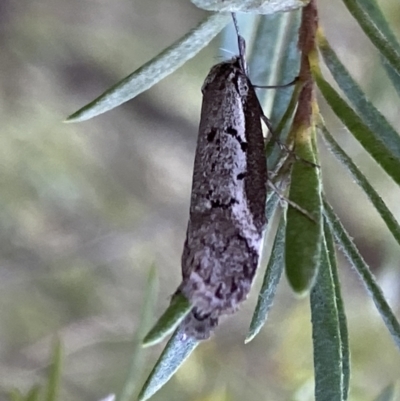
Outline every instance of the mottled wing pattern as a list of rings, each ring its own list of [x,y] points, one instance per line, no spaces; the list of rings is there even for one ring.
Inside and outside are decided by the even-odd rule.
[[[200,340],[208,338],[218,323],[220,316],[233,313],[246,298],[250,290],[258,265],[264,228],[266,223],[265,212],[267,174],[264,141],[261,124],[261,109],[254,90],[237,57],[230,61],[221,63],[213,67],[207,77],[203,86],[203,100],[200,126],[194,166],[190,215],[182,258],[182,270],[183,280],[177,291],[185,295],[194,307],[182,324],[185,334]]]

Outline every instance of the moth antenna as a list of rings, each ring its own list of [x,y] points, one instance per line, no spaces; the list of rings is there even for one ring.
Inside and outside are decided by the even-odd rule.
[[[239,30],[238,24],[235,13],[230,14],[232,15],[233,22],[237,36],[238,42],[238,46],[240,62],[241,62],[243,71],[247,72],[247,66],[245,57],[246,51],[246,43],[244,38],[240,35]]]
[[[219,51],[224,52],[230,55],[230,56],[234,56],[236,54],[230,50],[220,47],[219,50]]]

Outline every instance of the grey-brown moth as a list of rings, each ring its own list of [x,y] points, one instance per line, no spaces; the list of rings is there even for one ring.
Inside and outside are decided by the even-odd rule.
[[[192,306],[191,312],[185,317],[180,327],[186,335],[199,340],[208,339],[222,316],[232,314],[248,296],[259,262],[264,229],[266,224],[265,209],[267,190],[267,169],[261,120],[263,113],[253,86],[247,74],[244,56],[245,41],[239,36],[240,56],[213,66],[202,87],[203,98],[198,138],[194,166],[189,220],[182,258],[182,282],[175,293],[185,295]]]

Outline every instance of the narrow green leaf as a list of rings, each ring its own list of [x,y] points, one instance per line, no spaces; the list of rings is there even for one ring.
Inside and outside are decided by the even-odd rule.
[[[375,398],[375,400],[373,401],[395,401],[396,392],[396,388],[394,384],[393,383],[389,385]]]
[[[146,347],[154,345],[160,342],[167,336],[174,331],[190,311],[192,307],[189,302],[182,294],[178,294],[173,296],[171,303],[167,309],[157,322],[145,337],[142,344]]]
[[[255,310],[252,319],[245,343],[251,342],[259,332],[267,319],[268,313],[273,303],[278,283],[279,283],[284,266],[284,248],[286,224],[285,217],[281,215],[281,218],[272,249],[271,254],[265,274]]]
[[[371,17],[371,15],[366,12],[359,1],[360,0],[342,0],[350,12],[357,21],[364,32],[382,55],[396,72],[400,76],[400,52],[393,46],[384,33],[377,25]]]
[[[158,391],[161,387],[165,385],[176,371],[182,364],[196,347],[199,342],[193,338],[187,337],[178,329],[177,329],[167,344],[153,369],[145,383],[138,397],[138,401],[145,401]]]
[[[133,399],[142,369],[144,365],[144,355],[143,348],[141,345],[141,341],[147,331],[150,324],[150,320],[153,315],[154,307],[157,295],[157,278],[155,265],[153,265],[149,272],[145,292],[145,297],[143,303],[139,325],[134,337],[133,344],[134,348],[131,359],[131,363],[127,377],[127,378],[121,392],[120,396],[118,396],[117,401],[131,401]]]
[[[399,53],[400,50],[400,45],[397,40],[396,37],[390,27],[381,10],[378,6],[375,0],[363,0],[363,2],[359,4],[374,22],[374,23],[380,31],[382,31],[386,38]],[[384,57],[381,56],[381,60],[384,67],[389,78],[393,82],[394,87],[400,97],[400,77],[387,61]]]
[[[384,143],[377,139],[374,133],[362,121],[356,112],[344,101],[327,81],[320,75],[319,71],[313,70],[313,74],[317,84],[321,92],[334,112],[365,149],[396,183],[400,185],[400,161]]]
[[[324,222],[324,232],[329,265],[331,269],[331,274],[334,286],[336,307],[338,318],[341,347],[342,378],[342,397],[343,401],[346,401],[348,398],[350,378],[350,354],[349,339],[347,323],[343,300],[341,294],[341,287],[338,274],[336,254],[332,233],[325,217]]]
[[[293,119],[296,108],[297,108],[299,95],[302,89],[301,83],[295,85],[294,91],[292,92],[292,96],[282,117],[278,124],[274,130],[274,134],[280,138],[280,141],[284,143],[287,142],[289,130],[291,123]],[[284,155],[285,152],[273,137],[272,140],[267,143],[266,151],[267,155],[268,168],[274,170],[283,159],[285,157],[290,155],[288,154]]]
[[[249,66],[253,83],[260,85],[270,85],[285,84],[294,80],[299,72],[299,52],[297,44],[300,19],[300,10],[290,13],[280,13],[262,17],[260,23],[258,31],[259,41],[255,41],[256,45],[251,50],[251,55]],[[271,90],[267,89],[258,89],[258,96],[265,112],[270,119],[275,135],[280,136],[281,141],[285,142],[290,125],[297,102],[298,93],[300,88],[298,84],[290,87]],[[268,164],[271,169],[276,165],[283,152],[273,139],[268,144]]]
[[[387,74],[392,83],[394,88],[396,91],[398,96],[400,96],[400,75],[397,74],[391,67],[391,66],[384,62],[383,64]]]
[[[270,192],[270,193],[267,199],[266,212],[267,222],[269,222],[274,214],[279,202],[279,198],[277,194],[274,192]]]
[[[295,84],[291,97],[286,104],[286,108],[283,114],[281,119],[276,126],[275,131],[274,129],[275,134],[279,136],[281,141],[286,142],[288,132],[283,135],[281,134],[284,130],[285,127],[291,127],[291,123],[296,109],[297,108],[299,95],[302,89],[302,85],[299,81],[299,84]],[[277,145],[276,141],[273,141],[275,145]],[[278,150],[281,147],[277,146]]]
[[[258,25],[253,46],[247,51],[250,55],[248,58],[249,69],[252,82],[256,85],[274,85],[285,84],[292,81],[298,75],[299,59],[299,53],[296,40],[299,24],[299,19],[300,13],[297,11],[292,13],[275,14],[261,17]],[[293,87],[278,89],[258,89],[258,96],[265,112],[269,114],[273,104],[274,106],[271,117],[271,122],[276,125],[285,111],[293,91]]]
[[[75,122],[87,120],[112,109],[133,98],[146,90],[173,72],[194,56],[212,40],[223,28],[230,21],[230,16],[225,14],[211,14],[195,28],[179,40],[151,60],[116,84],[97,98],[68,117],[66,122]]]
[[[300,23],[301,12],[297,11],[289,13],[281,14],[281,23],[282,37],[276,50],[279,51],[279,58],[276,69],[276,80],[271,82],[272,85],[281,83],[284,84],[292,81],[299,75],[300,53],[298,47],[298,34]],[[280,123],[284,115],[291,100],[295,86],[287,88],[277,89],[273,98],[272,109],[270,115],[271,122],[274,128]],[[287,138],[281,138],[283,141]],[[269,40],[268,36],[265,40]]]
[[[326,39],[320,31],[317,37],[319,49],[329,70],[343,92],[352,103],[358,115],[362,120],[370,129],[375,137],[380,140],[393,157],[400,159],[400,136],[387,120],[366,97],[358,85],[350,75],[333,50]]]
[[[192,3],[198,7],[209,11],[228,12],[248,12],[262,14],[270,14],[293,10],[305,6],[308,2],[308,0],[282,0],[278,1],[262,0],[191,0]]]
[[[289,171],[280,171],[284,169],[275,171],[272,173],[276,174],[271,180],[275,186],[279,191],[279,194],[274,190],[269,191],[267,195],[266,210],[266,216],[267,222],[270,222],[277,208],[281,197],[280,193],[284,193],[290,182]]]
[[[264,85],[278,85],[277,68],[279,53],[279,46],[282,39],[282,16],[288,14],[272,14],[274,15],[262,16],[257,19],[258,23],[255,32],[253,45],[251,47],[247,42],[247,59],[250,77],[253,84],[259,86]],[[267,89],[257,89],[259,101],[265,106],[263,108],[267,115],[269,110],[265,102],[266,97],[269,101],[273,96],[274,91]],[[275,40],[269,40],[272,36]]]
[[[45,393],[46,393],[45,400],[48,401],[56,401],[58,396],[61,374],[62,352],[62,347],[61,342],[57,339],[55,342],[53,349],[52,361],[49,370],[48,380]]]
[[[9,391],[8,395],[11,401],[24,401],[24,398],[20,391],[17,389],[11,389],[13,390]]]
[[[363,0],[359,5],[369,17],[377,27],[381,31],[383,32],[387,40],[389,40],[392,45],[399,51],[400,49],[400,45],[396,38],[387,21],[377,3],[376,0]]]
[[[314,356],[315,396],[315,401],[342,401],[343,389],[342,354],[340,328],[336,300],[335,286],[332,274],[327,248],[326,241],[321,238],[323,242],[321,249],[321,263],[315,284],[312,289],[310,295],[312,330]]]
[[[35,385],[37,386],[33,386],[29,391],[26,397],[25,396],[25,401],[37,401],[39,400],[40,392],[41,389],[39,385]]]
[[[321,183],[319,169],[311,166],[300,160],[295,162],[292,169],[289,199],[310,214],[314,220],[311,219],[303,213],[289,205],[287,213],[286,243],[285,256],[287,278],[294,291],[301,295],[306,294],[313,285],[318,272],[318,268],[320,261],[320,246],[321,242],[322,214],[321,197],[320,193]],[[311,162],[316,163],[316,158],[311,140],[305,140],[296,142],[296,152],[297,156]]]
[[[363,174],[344,151],[337,143],[329,132],[324,124],[321,124],[321,130],[322,136],[328,148],[343,165],[344,165],[351,175],[356,183],[361,187],[381,217],[397,242],[400,244],[400,226],[380,196],[371,185]]]
[[[324,213],[330,227],[334,234],[337,243],[351,265],[357,272],[361,278],[385,324],[398,348],[400,349],[400,325],[395,315],[386,300],[381,290],[368,266],[360,254],[358,250],[348,234],[342,225],[339,219],[334,212],[331,206],[325,201],[324,204]]]

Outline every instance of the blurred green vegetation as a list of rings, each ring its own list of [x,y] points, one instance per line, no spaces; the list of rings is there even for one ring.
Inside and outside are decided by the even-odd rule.
[[[0,83],[2,134],[0,138],[0,205],[0,290],[0,398],[5,400],[7,391],[16,387],[23,393],[46,377],[54,335],[58,335],[64,347],[60,400],[98,400],[119,391],[125,380],[132,354],[134,334],[138,326],[148,272],[153,263],[157,268],[160,284],[158,308],[153,317],[159,316],[180,280],[180,259],[188,214],[192,167],[200,109],[200,86],[211,65],[217,62],[217,41],[167,79],[124,106],[82,124],[62,124],[62,120],[184,34],[205,15],[185,0],[103,2],[46,0],[28,2],[0,1],[0,41],[2,49]],[[243,345],[258,290],[235,317],[225,322],[210,341],[201,344],[162,392],[153,399],[196,400],[313,400],[313,373],[309,300],[297,300],[283,279],[267,323],[260,336],[250,344]],[[339,267],[348,319],[352,358],[351,400],[370,400],[400,375],[399,355],[387,331],[355,274],[343,262]],[[321,157],[328,194],[376,276],[395,311],[399,313],[399,249],[368,201],[323,147]],[[321,22],[332,45],[360,85],[394,126],[399,126],[398,101],[375,51],[340,2],[320,1]],[[376,186],[396,217],[400,217],[399,191],[327,110],[322,110],[340,142]],[[393,27],[399,33],[400,5],[393,0],[380,3]],[[162,348],[145,350],[148,357],[141,379],[148,373]]]

